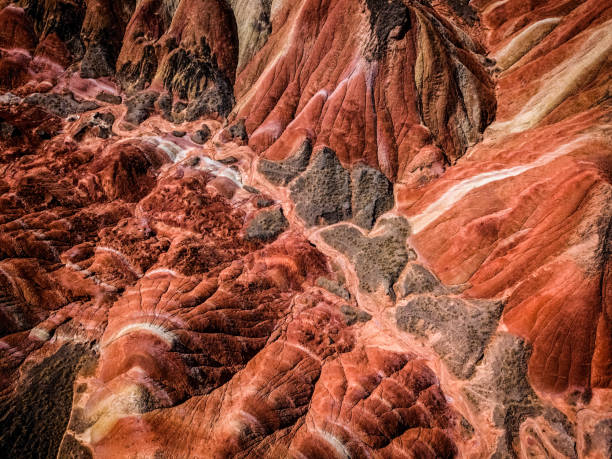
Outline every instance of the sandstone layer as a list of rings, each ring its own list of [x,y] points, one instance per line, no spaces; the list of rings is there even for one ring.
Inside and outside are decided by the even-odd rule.
[[[612,454],[612,4],[603,0],[229,0],[0,0],[0,455],[8,457],[194,458],[396,458],[610,458]]]

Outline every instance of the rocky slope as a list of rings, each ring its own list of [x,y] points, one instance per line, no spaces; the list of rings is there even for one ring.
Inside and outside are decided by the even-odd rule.
[[[6,457],[216,457],[607,458],[612,456],[612,106],[610,97],[612,61],[612,6],[604,0],[248,0],[0,0],[0,449]]]

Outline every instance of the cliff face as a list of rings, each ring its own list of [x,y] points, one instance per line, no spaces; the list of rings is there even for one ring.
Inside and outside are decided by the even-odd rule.
[[[610,100],[612,9],[608,1],[368,0],[125,0],[0,0],[0,408],[0,450],[12,457],[569,457],[606,458],[612,456],[612,184],[612,107]]]

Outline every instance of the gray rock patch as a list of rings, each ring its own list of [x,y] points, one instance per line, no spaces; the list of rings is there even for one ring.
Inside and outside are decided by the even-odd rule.
[[[209,129],[207,125],[202,125],[201,128],[194,132],[190,137],[192,141],[198,144],[204,144],[210,138],[211,134],[210,127]]]
[[[248,142],[248,136],[244,120],[239,120],[228,128],[228,132],[231,138],[242,140],[244,142]]]
[[[118,105],[122,103],[122,97],[118,95],[114,95],[110,93],[103,91],[99,93],[98,93],[96,97],[96,99],[102,102],[109,103],[109,104]]]
[[[274,201],[270,199],[264,197],[258,199],[256,204],[258,208],[262,208],[269,207],[274,204]]]
[[[258,164],[258,170],[267,180],[276,185],[280,186],[284,186],[288,185],[290,181],[306,170],[312,154],[312,144],[307,138],[301,145],[295,153],[286,159],[281,161],[273,161],[265,159],[261,159]]]
[[[83,123],[73,137],[77,140],[81,140],[88,133],[100,138],[109,138],[112,134],[112,127],[115,120],[114,115],[110,112],[104,113],[96,112],[91,119]]]
[[[410,263],[395,285],[395,291],[399,299],[412,294],[434,293],[438,294],[442,294],[446,292],[446,290],[440,282],[431,272],[421,265],[416,263]]]
[[[504,305],[500,302],[483,300],[469,301],[457,297],[443,296],[418,295],[410,298],[396,309],[396,320],[399,328],[429,341],[433,348],[445,362],[453,373],[460,378],[469,378],[474,372],[476,365],[483,357],[485,348],[496,328]]]
[[[251,221],[248,225],[246,231],[246,237],[250,240],[260,240],[266,242],[272,241],[289,227],[288,223],[280,208],[260,211]]]
[[[524,340],[508,333],[499,333],[494,336],[470,382],[464,390],[467,397],[476,407],[482,407],[492,403],[494,407],[493,420],[496,426],[506,431],[499,439],[496,452],[491,456],[499,459],[515,456],[512,446],[512,441],[518,434],[521,424],[527,417],[536,415],[539,410],[539,402],[526,377],[531,348]]]
[[[394,206],[393,185],[381,172],[366,165],[356,165],[351,173],[342,166],[333,150],[323,146],[312,158],[312,143],[306,138],[297,151],[285,160],[279,161],[261,159],[258,164],[258,171],[269,181],[278,186],[290,186],[291,198],[296,205],[297,213],[308,226],[331,224],[350,219],[359,226],[366,229],[371,229],[378,218]]]
[[[612,418],[599,421],[592,430],[584,434],[585,452],[587,454],[600,453],[602,457],[612,457]]]
[[[261,194],[261,192],[256,188],[248,185],[244,185],[243,188],[246,191],[252,194]]]
[[[8,122],[0,121],[0,140],[5,141],[19,136],[20,134],[19,129],[14,126]]]
[[[385,212],[389,211],[393,206],[394,201],[393,192],[393,185],[384,174],[377,170],[364,165],[359,165],[353,168],[351,175],[352,187],[352,204],[353,220],[355,224],[367,229],[371,229],[376,220]]]
[[[238,160],[236,157],[232,156],[226,156],[228,157],[220,158],[217,160],[219,163],[229,165],[234,164],[238,162]]]
[[[394,298],[392,287],[406,264],[416,256],[406,248],[406,239],[409,234],[409,227],[406,219],[396,217],[377,222],[383,229],[383,234],[371,238],[362,234],[357,228],[347,225],[339,225],[335,227],[323,230],[321,234],[324,241],[347,256],[355,267],[361,289],[373,294],[381,285],[386,293]]]
[[[296,212],[309,227],[321,224],[332,224],[351,218],[351,198],[350,175],[342,166],[334,153],[331,149],[324,147],[314,156],[308,169],[293,182],[290,187],[291,193],[291,198],[296,205]]]
[[[339,309],[343,315],[346,324],[350,326],[355,324],[359,322],[363,323],[369,321],[372,317],[370,314],[362,310],[353,307],[348,305],[344,305]]]
[[[138,125],[150,117],[155,108],[154,104],[159,96],[159,93],[152,91],[144,91],[126,100],[127,112],[125,116],[125,121]]]
[[[9,92],[5,93],[0,95],[0,105],[4,106],[5,105],[11,106],[20,104],[23,100],[22,98],[15,95]]]
[[[88,47],[82,60],[81,63],[80,73],[82,78],[97,78],[105,76],[109,76],[114,74],[114,65],[111,64],[112,59],[105,47],[99,44],[94,44]]]
[[[332,280],[325,277],[319,277],[316,281],[316,285],[343,299],[348,300],[350,299],[350,294],[348,290],[344,286],[337,282]]]
[[[92,101],[77,101],[72,93],[67,94],[49,93],[33,93],[25,98],[23,102],[33,105],[38,105],[49,112],[61,117],[64,118],[71,114],[80,113],[96,109],[100,106]]]
[[[184,119],[187,121],[193,121],[201,117],[217,115],[224,117],[228,115],[232,108],[234,103],[234,99],[231,86],[222,79],[218,79],[217,85],[204,90],[202,94],[188,104],[184,111]]]

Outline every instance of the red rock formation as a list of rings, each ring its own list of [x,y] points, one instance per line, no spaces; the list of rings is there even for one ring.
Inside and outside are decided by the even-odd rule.
[[[0,35],[0,47],[5,48],[19,48],[32,52],[36,45],[36,38],[31,24],[22,9],[10,5],[1,10],[0,16],[0,23],[2,31]]]
[[[225,1],[211,0],[172,3],[155,0],[140,2],[125,32],[125,38],[117,64],[118,76],[126,88],[142,89],[150,85],[157,89],[165,89],[181,100],[201,98],[201,104],[210,105],[209,99],[218,94],[222,100],[209,109],[193,107],[197,112],[187,116],[192,120],[202,115],[210,116],[214,111],[225,116],[231,108],[231,87],[234,82],[238,56],[238,49],[236,23],[231,10]]]
[[[534,354],[530,366],[530,375],[536,387],[558,391],[580,387],[610,387],[610,373],[602,353],[608,344],[609,316],[605,309],[603,282],[609,255],[610,188],[609,157],[612,146],[609,141],[609,104],[594,106],[605,89],[605,74],[610,70],[608,40],[604,39],[606,25],[583,17],[592,12],[584,5],[571,11],[552,32],[500,76],[498,84],[499,108],[496,121],[485,134],[485,142],[475,147],[455,169],[414,200],[412,192],[404,191],[406,208],[417,228],[413,241],[444,282],[472,284],[468,294],[475,297],[507,296],[505,320],[510,330],[527,337],[534,345]],[[521,32],[517,31],[512,39],[507,39],[506,49],[522,47]],[[548,79],[554,76],[556,85],[548,89]],[[517,92],[517,81],[528,81]],[[536,10],[540,15],[553,12]]]
[[[492,119],[495,104],[490,80],[477,58],[478,47],[441,18],[433,10],[415,2],[406,6],[400,2],[367,2],[367,7],[357,2],[322,2],[302,1],[299,6],[277,13],[272,19],[274,31],[263,48],[240,74],[236,87],[240,101],[236,113],[245,118],[251,146],[255,151],[269,150],[265,156],[281,160],[306,137],[335,149],[343,165],[362,161],[379,168],[391,179],[403,180],[407,167],[422,150],[433,143],[443,147],[449,160],[454,161],[478,138],[478,134]],[[475,94],[461,98],[465,102],[458,103],[457,94]]]
[[[0,1],[0,450],[9,457],[573,457],[600,458],[612,455],[612,294],[610,254],[612,128],[609,95],[612,7],[602,0],[433,0],[301,0],[297,1],[167,0],[120,1]]]

